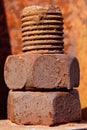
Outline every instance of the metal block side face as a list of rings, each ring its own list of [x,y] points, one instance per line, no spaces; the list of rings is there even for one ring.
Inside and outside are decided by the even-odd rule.
[[[40,55],[36,55],[36,57],[32,57],[28,62],[30,63],[26,63],[30,66],[27,66],[27,79],[28,79],[25,86],[25,89],[29,90],[30,89],[44,89],[42,88],[46,89],[61,88],[69,88],[70,86],[69,68],[68,57],[66,55],[62,54],[61,55],[59,54],[53,54],[55,55],[49,54],[38,54]],[[31,68],[28,68],[29,67]]]
[[[12,121],[18,124],[46,124],[44,125],[48,124],[52,124],[53,120],[53,107],[52,105],[54,96],[55,96],[54,94],[50,95],[45,93],[45,94],[37,92],[36,93],[34,92],[11,92],[13,93],[9,93],[8,104],[9,104],[8,107],[8,118]],[[13,98],[13,104],[10,105],[10,102]]]
[[[79,121],[81,120],[81,105],[79,100],[79,96],[77,90],[71,90],[71,92],[66,92],[66,95],[65,93],[61,94],[61,95],[60,97],[56,96],[53,102],[54,114],[55,112],[54,116],[54,120],[55,124],[60,123],[58,124],[63,123],[65,123]]]
[[[47,125],[51,125],[55,124],[64,123],[70,122],[77,121],[81,120],[81,108],[79,100],[78,93],[75,92],[78,90],[71,90],[73,91],[72,93],[66,92],[15,92],[10,92],[8,98],[8,118],[13,122],[18,124],[22,124]]]
[[[4,78],[7,85],[9,89],[19,89],[23,88],[26,82],[26,72],[25,63],[24,63],[22,55],[20,54],[21,55],[16,55],[8,56],[8,58],[6,60],[4,68]]]
[[[33,66],[33,72],[34,86],[38,88],[38,87],[43,88],[51,88],[55,87],[54,88],[58,86],[58,84],[60,81],[62,75],[59,60],[58,62],[56,57],[51,55],[46,55],[48,56],[42,56],[38,58]]]
[[[71,63],[70,68],[70,84],[71,88],[76,87],[80,86],[79,85],[80,79],[80,70],[78,60],[74,57]]]
[[[34,88],[38,89],[42,88],[46,89],[61,88],[65,88],[70,89],[74,87],[78,87],[79,83],[79,65],[76,63],[78,62],[74,57],[62,54],[56,54],[52,55],[52,54],[47,55],[45,54],[46,55],[41,55],[38,57],[36,59],[33,65],[32,66],[32,84],[30,85],[32,89]],[[28,85],[30,84],[30,79],[26,85],[27,90],[28,89]],[[74,71],[75,73],[75,78],[74,75]],[[28,76],[30,74],[29,72]],[[30,78],[29,76],[28,80]]]

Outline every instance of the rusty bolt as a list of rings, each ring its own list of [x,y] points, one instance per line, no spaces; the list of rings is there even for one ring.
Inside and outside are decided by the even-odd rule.
[[[4,78],[7,85],[10,90],[11,88],[11,90],[8,95],[8,104],[7,108],[8,112],[8,119],[18,124],[49,125],[54,125],[60,123],[65,123],[70,122],[77,121],[81,120],[81,108],[79,98],[78,91],[73,89],[73,87],[78,87],[79,85],[79,76],[80,78],[79,70],[79,66],[78,61],[74,56],[70,56],[66,54],[64,54],[63,50],[64,46],[63,39],[63,20],[61,11],[59,7],[47,6],[34,6],[30,7],[26,7],[23,11],[21,16],[22,26],[22,51],[23,53],[15,55],[8,56],[5,63],[4,72]],[[33,92],[39,90],[50,90],[48,92]],[[63,91],[54,91],[62,88],[65,90]],[[63,88],[71,89],[70,90],[72,91],[65,91],[66,89]],[[26,90],[24,91],[26,92],[20,91],[16,91],[19,89],[20,90]],[[27,90],[34,90],[32,91],[26,91]],[[54,92],[50,92],[51,89]]]
[[[32,7],[27,7],[23,10],[21,18],[22,24],[22,47],[23,45],[22,51],[26,52],[27,51],[37,51],[43,53],[55,53],[55,52],[59,53],[63,53],[63,43],[64,45],[63,38],[63,19],[61,11],[59,7],[58,6],[52,7],[54,6],[45,6],[47,7],[41,6],[30,6]]]
[[[27,53],[18,54],[20,55],[9,56],[6,61],[5,66],[4,73],[5,81],[9,89],[22,89],[24,86],[26,90],[29,90],[34,89],[32,90],[41,89],[45,89],[64,88],[71,89],[74,87],[78,87],[79,85],[79,76],[80,78],[79,70],[79,66],[78,61],[75,57],[67,55],[63,53],[63,20],[61,11],[59,7],[47,6],[45,7],[41,6],[32,6],[30,7],[26,7],[23,11],[21,16],[22,24],[22,47],[23,45],[22,51]]]

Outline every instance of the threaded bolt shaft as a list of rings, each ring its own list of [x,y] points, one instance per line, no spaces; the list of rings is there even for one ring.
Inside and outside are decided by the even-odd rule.
[[[63,39],[63,19],[61,11],[59,7],[57,6],[53,7],[55,6],[31,6],[29,7],[25,7],[23,11],[21,16],[22,26],[22,50],[23,52],[30,51],[36,51],[42,53],[63,53],[64,44]]]

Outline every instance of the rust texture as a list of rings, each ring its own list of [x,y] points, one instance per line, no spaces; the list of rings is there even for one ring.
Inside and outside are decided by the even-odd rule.
[[[80,74],[79,73],[79,65],[78,61],[75,57],[63,54],[42,54],[26,52],[21,54],[9,56],[6,61],[4,69],[4,75],[5,81],[9,89],[15,89],[13,90],[25,88],[25,90],[29,90],[48,89],[53,89],[66,88],[71,90],[74,87],[78,87],[79,85]],[[18,67],[19,66],[21,67]]]
[[[63,36],[63,19],[61,11],[59,7],[55,6],[48,5],[46,6],[29,6],[25,8],[24,9],[21,16],[22,26],[22,53],[20,54],[9,56],[6,60],[4,70],[4,75],[5,81],[9,89],[13,90],[17,90],[13,92],[11,91],[8,96],[8,118],[12,121],[19,124],[34,124],[38,125],[41,124],[48,125],[52,125],[60,123],[73,122],[71,121],[81,120],[81,109],[80,105],[79,96],[73,89],[79,86],[79,79],[80,75],[79,66],[78,60],[73,56],[68,55],[63,52],[64,47]],[[27,102],[29,103],[26,110],[25,110]],[[22,112],[17,110],[20,110],[20,106],[22,107]],[[45,93],[43,92],[37,92],[40,91],[45,91]],[[35,108],[37,108],[36,113],[35,112]],[[26,91],[27,92],[22,92],[22,90]],[[23,99],[22,101],[22,97],[23,95]],[[18,103],[17,105],[17,101],[18,99]],[[70,92],[68,90],[69,88]],[[9,95],[12,94],[12,96]],[[13,113],[16,112],[17,111],[17,113]],[[61,92],[60,90],[61,87]],[[19,90],[21,91],[16,91]],[[33,92],[30,91],[32,90]],[[16,101],[14,100],[17,99]],[[47,119],[48,121],[45,120]]]
[[[18,124],[22,124],[45,125],[53,125],[63,123],[71,122],[76,121],[80,121],[81,119],[81,109],[78,92],[77,90],[73,90],[69,92],[32,92],[28,91],[24,92],[20,91],[11,91],[9,92],[8,101],[8,117],[11,121],[16,123]]]
[[[64,45],[63,38],[63,19],[61,11],[59,7],[57,6],[32,6],[24,8],[24,9],[21,16],[22,26],[22,51],[36,51],[44,53],[59,53],[63,53],[63,47],[64,49],[63,43]]]
[[[18,54],[20,55],[9,56],[6,61],[4,69],[4,73],[5,81],[9,89],[20,89],[24,88],[28,90],[32,88],[34,89],[32,90],[41,89],[39,88],[44,89],[63,88],[72,89],[73,87],[77,87],[79,86],[79,82],[80,76],[78,60],[75,57],[69,56],[63,53],[63,43],[64,45],[63,38],[63,19],[61,11],[59,7],[55,6],[48,5],[46,6],[31,6],[25,7],[23,11],[22,12],[21,18],[22,22],[22,51],[27,53]],[[22,80],[20,80],[20,77],[22,77]],[[20,65],[20,68],[17,66]],[[75,74],[74,76],[74,72],[75,70]],[[42,53],[42,55],[39,54]],[[36,53],[37,55],[34,54]],[[54,55],[57,54],[56,56]]]
[[[87,55],[87,14],[87,0],[73,1],[75,0],[62,0],[64,1],[58,0],[45,0],[47,1],[41,0],[22,0],[24,1],[18,0],[13,1],[11,0],[1,0],[0,2],[1,6],[0,10],[0,29],[3,31],[0,31],[1,37],[0,35],[0,39],[4,39],[1,41],[0,40],[1,48],[0,56],[1,76],[0,80],[1,84],[1,97],[0,99],[5,99],[3,95],[5,95],[4,93],[2,94],[3,87],[2,87],[4,83],[3,76],[3,65],[4,65],[3,61],[3,57],[5,54],[8,55],[8,51],[11,50],[12,54],[16,54],[20,52],[21,50],[21,31],[20,27],[21,25],[20,18],[21,10],[26,6],[35,5],[50,4],[55,5],[59,5],[61,8],[63,14],[64,20],[64,45],[64,52],[68,53],[69,54],[77,56],[79,60],[81,73],[80,80],[79,92],[81,101],[81,105],[83,109],[83,119],[86,119],[87,121],[87,90],[86,85],[87,87],[87,81],[86,77],[87,73],[87,58],[85,58]],[[2,105],[1,106],[1,114],[3,117],[3,112]],[[9,44],[6,40],[6,42],[3,42],[3,41],[8,38],[9,40]],[[3,19],[3,14],[6,14],[5,19]],[[1,24],[5,22],[6,22],[5,26],[3,26],[3,24]],[[8,44],[9,45],[11,46],[9,50]],[[1,101],[1,104],[4,103],[4,101]],[[4,87],[5,92],[7,88]],[[7,33],[7,34],[3,32],[6,31]],[[3,4],[3,8],[1,10],[2,6]],[[8,33],[9,35],[11,37],[8,37]],[[2,50],[2,46],[6,48],[3,48]],[[3,10],[4,9],[5,10],[3,13]],[[3,29],[2,26],[4,27]],[[4,104],[3,107],[5,106]],[[3,34],[5,35],[2,35]]]

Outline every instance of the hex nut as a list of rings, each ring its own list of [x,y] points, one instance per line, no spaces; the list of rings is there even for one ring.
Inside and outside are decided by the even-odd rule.
[[[79,64],[76,58],[75,57],[64,54],[36,54],[28,53],[28,52],[26,53],[17,55],[8,57],[6,61],[5,66],[4,73],[5,81],[9,89],[15,89],[13,90],[19,89],[23,89],[21,88],[25,87],[25,90],[29,90],[46,89],[53,89],[64,88],[71,89],[74,87],[78,87],[79,85],[79,76],[80,78]]]
[[[13,122],[19,124],[24,124],[41,125],[52,125],[56,124],[72,122],[79,121],[81,120],[81,109],[78,92],[77,90],[72,90],[69,92],[36,92],[24,91],[26,92],[18,91],[10,91],[8,97],[8,119],[9,119]]]

